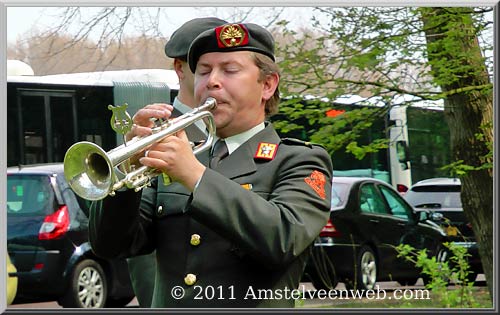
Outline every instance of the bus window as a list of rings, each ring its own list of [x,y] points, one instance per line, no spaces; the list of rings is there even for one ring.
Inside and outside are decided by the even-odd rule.
[[[408,152],[408,147],[406,141],[402,140],[398,141],[397,140],[396,146],[398,161],[402,163],[407,163],[405,162],[409,161]]]
[[[55,96],[51,97],[51,109],[50,107],[51,114],[52,136],[53,141],[52,148],[52,161],[56,162],[63,161],[66,151],[76,140],[76,123],[73,116],[74,114],[73,99],[70,94],[70,97]]]
[[[48,161],[47,153],[45,112],[44,97],[41,96],[21,95],[22,129],[22,134],[24,145],[24,155],[21,160],[21,164],[43,163]]]
[[[71,92],[55,92],[33,89],[19,92],[20,107],[22,120],[21,124],[23,141],[23,152],[20,163],[25,164],[41,163],[62,161],[67,148],[76,140],[75,133],[73,112],[74,114],[73,95]]]

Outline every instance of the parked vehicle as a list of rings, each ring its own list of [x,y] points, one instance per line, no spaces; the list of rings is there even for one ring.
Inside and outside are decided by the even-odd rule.
[[[75,195],[66,182],[63,172],[63,165],[59,163],[32,166],[12,167],[7,169],[7,245],[8,253],[17,269],[18,287],[16,301],[57,301],[62,307],[85,308],[122,307],[129,303],[134,297],[128,272],[128,267],[125,260],[106,260],[95,256],[91,249],[88,238],[88,202]]]
[[[397,281],[402,284],[415,284],[422,272],[413,264],[400,257],[394,247],[400,244],[409,244],[418,250],[427,249],[429,256],[435,256],[441,261],[446,258],[447,251],[443,244],[448,238],[437,224],[419,216],[396,190],[381,180],[359,177],[334,177],[332,183],[332,202],[330,218],[311,250],[312,254],[307,265],[305,273],[317,289],[333,289],[339,281],[345,283],[347,289],[362,290],[374,289],[377,281]]]
[[[433,178],[420,181],[414,184],[404,197],[417,211],[430,211],[442,214],[442,218],[437,217],[436,223],[440,224],[443,229],[454,243],[467,248],[470,255],[468,260],[471,273],[469,276],[469,281],[474,281],[479,273],[483,273],[483,270],[475,237],[472,229],[472,225],[466,217],[462,206],[460,194],[461,192],[461,181],[457,178]]]

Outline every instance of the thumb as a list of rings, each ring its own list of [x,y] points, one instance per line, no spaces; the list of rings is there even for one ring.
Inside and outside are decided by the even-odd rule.
[[[185,131],[186,130],[181,130],[176,133],[176,135],[177,137],[184,141],[189,142],[189,140]]]

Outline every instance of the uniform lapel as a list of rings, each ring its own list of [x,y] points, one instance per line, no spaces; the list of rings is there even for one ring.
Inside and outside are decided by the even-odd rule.
[[[266,127],[266,128],[251,138],[243,144],[236,150],[220,162],[219,166],[214,170],[216,170],[225,176],[231,179],[255,172],[257,168],[254,160],[254,156],[260,142],[266,142],[279,144],[280,138],[270,123]]]
[[[196,156],[199,162],[203,164],[203,165],[208,167],[209,163],[209,160],[210,148],[206,150],[197,154]]]

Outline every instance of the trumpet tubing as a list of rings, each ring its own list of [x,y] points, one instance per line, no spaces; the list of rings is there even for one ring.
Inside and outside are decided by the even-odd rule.
[[[205,103],[185,114],[163,124],[149,136],[143,137],[137,137],[107,152],[94,143],[84,141],[73,144],[66,153],[64,160],[64,173],[70,187],[81,197],[88,200],[99,200],[109,195],[114,195],[115,191],[124,187],[138,191],[149,184],[152,178],[158,176],[160,172],[145,166],[130,170],[130,158],[143,151],[148,147],[206,117],[208,135],[203,144],[194,147],[193,153],[197,154],[210,148],[214,139],[215,131],[214,117],[210,111],[217,106],[215,98],[208,98]]]

